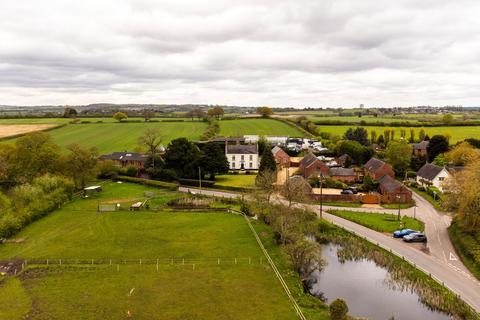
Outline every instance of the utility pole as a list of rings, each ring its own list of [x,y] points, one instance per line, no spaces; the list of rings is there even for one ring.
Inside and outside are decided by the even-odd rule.
[[[323,218],[323,174],[324,173],[320,172],[320,218]]]
[[[202,188],[201,179],[201,167],[198,167],[199,181],[199,188],[201,189]]]
[[[400,195],[401,194],[397,195],[398,207],[398,216],[397,218],[399,222],[400,220],[400,197],[401,199]]]

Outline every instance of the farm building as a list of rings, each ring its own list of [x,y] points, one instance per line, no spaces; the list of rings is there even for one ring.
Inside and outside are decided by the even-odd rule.
[[[429,141],[425,141],[425,140],[419,143],[415,143],[411,144],[413,148],[413,154],[417,156],[427,156],[427,150],[429,143]]]
[[[412,198],[412,192],[405,185],[388,175],[383,175],[379,180],[379,186],[382,197],[382,202],[387,203],[406,203],[411,202]]]
[[[299,173],[306,179],[307,179],[312,176],[319,176],[321,172],[322,174],[327,175],[329,174],[329,167],[315,156],[311,153],[309,153],[300,161],[299,166]]]
[[[234,145],[226,145],[225,150],[226,156],[229,163],[229,170],[258,170],[259,166],[259,161],[258,148],[256,144],[252,145],[243,145],[238,144]]]
[[[355,162],[353,160],[348,154],[343,154],[335,160],[338,166],[344,167],[348,167]]]
[[[364,174],[365,176],[369,176],[374,180],[378,180],[384,176],[387,175],[393,178],[395,177],[395,174],[393,170],[390,165],[381,160],[372,157],[364,166]]]
[[[277,146],[275,146],[272,150],[272,152],[277,164],[278,165],[282,167],[289,167],[290,165],[290,157],[284,150]]]
[[[429,163],[424,164],[417,173],[416,182],[422,185],[430,184],[438,189],[443,192],[443,188],[442,185],[445,180],[451,177],[450,172],[444,167],[436,165]]]
[[[146,161],[149,155],[144,154],[128,152],[113,152],[113,153],[102,155],[98,158],[101,160],[112,160],[116,165],[121,167],[134,166],[137,168],[143,168]]]
[[[332,167],[331,169],[330,167],[330,176],[334,179],[349,184],[347,183],[352,183],[356,181],[357,177],[355,172],[353,168],[352,168],[351,168]]]

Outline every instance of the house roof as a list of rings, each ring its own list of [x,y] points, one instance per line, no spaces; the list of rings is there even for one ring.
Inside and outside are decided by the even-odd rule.
[[[427,163],[421,167],[417,173],[417,176],[421,177],[427,180],[432,180],[445,168],[440,166],[429,163]]]
[[[405,187],[403,184],[393,178],[388,175],[384,175],[383,177],[378,180],[380,184],[381,187],[389,193],[394,192],[399,188],[401,188]]]
[[[383,161],[373,157],[366,163],[365,162],[364,168],[368,170],[369,171],[375,172],[376,171],[383,167],[386,163]]]
[[[227,145],[227,148],[226,153],[229,154],[258,154],[258,152],[257,145]]]
[[[300,161],[300,165],[303,165],[305,168],[309,166],[315,162],[320,160],[315,157],[316,156],[311,153],[309,153]]]
[[[277,146],[275,146],[272,150],[272,152],[274,156],[278,153],[284,154],[288,156],[288,155],[284,150]]]
[[[144,154],[129,152],[112,152],[114,153],[105,154],[100,156],[99,159],[104,160],[129,161],[136,161],[145,162],[148,157],[148,155]]]
[[[345,154],[341,155],[339,158],[338,156],[338,160],[342,161],[346,161],[347,160],[351,161],[352,159],[348,154]]]
[[[330,168],[330,175],[335,176],[355,176],[355,174],[354,169],[350,168],[349,168],[334,167]]]
[[[424,140],[419,143],[413,143],[412,145],[415,150],[424,150],[426,151],[429,144],[429,141],[426,141]]]
[[[462,166],[448,165],[446,167],[447,170],[450,174],[454,174],[459,172],[463,170],[466,167]]]

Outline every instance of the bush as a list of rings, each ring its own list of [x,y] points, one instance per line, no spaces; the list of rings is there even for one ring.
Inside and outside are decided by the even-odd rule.
[[[178,179],[178,180],[182,185],[199,187],[199,180],[193,179]],[[215,183],[214,181],[202,180],[202,187],[213,187]]]
[[[114,178],[117,174],[118,176],[118,168],[117,168],[112,160],[106,160],[104,161],[100,161],[97,166],[98,174],[98,178],[105,179],[109,179]]]
[[[330,312],[330,316],[332,320],[341,320],[346,319],[348,311],[348,307],[346,303],[343,299],[336,299],[331,303],[329,308]]]
[[[147,179],[118,175],[115,180],[118,181],[122,181],[127,182],[136,183],[148,186],[163,188],[171,190],[177,190],[178,188],[178,184],[174,183]]]
[[[136,177],[138,172],[138,169],[134,166],[129,166],[125,168],[120,168],[118,171],[119,174],[122,175],[132,177]]]
[[[325,179],[325,180],[323,183],[323,187],[326,188],[344,189],[348,187],[347,186],[346,184],[342,182],[329,177]]]

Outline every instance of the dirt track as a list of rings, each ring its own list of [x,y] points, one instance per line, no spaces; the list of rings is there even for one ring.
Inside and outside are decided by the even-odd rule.
[[[18,125],[20,124],[16,124],[14,125],[0,125],[0,138],[2,138],[19,135],[28,133],[36,131],[48,129],[57,126],[56,124],[24,124]]]

